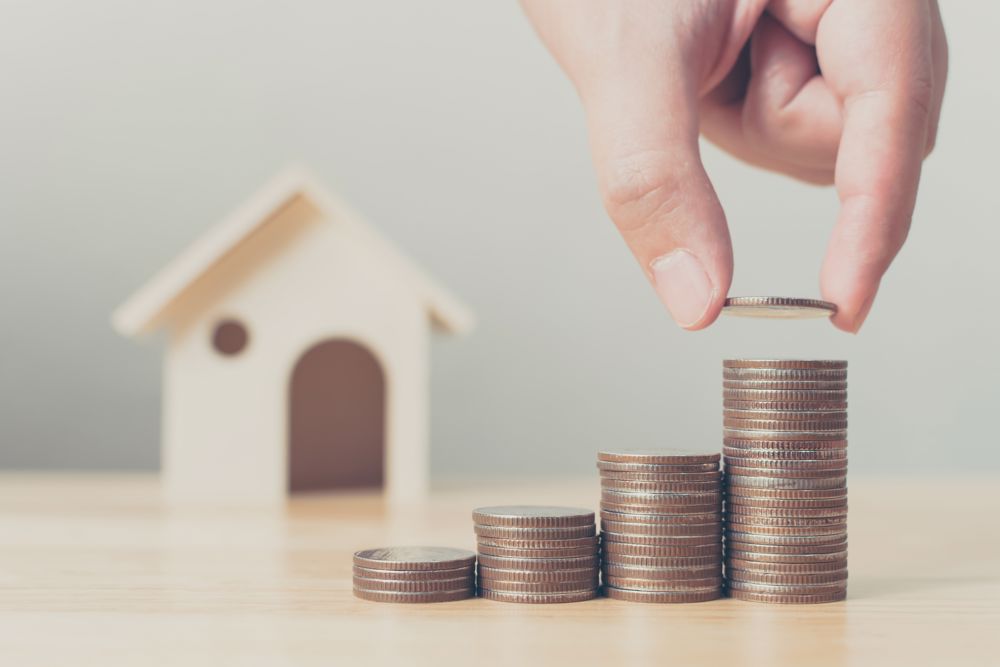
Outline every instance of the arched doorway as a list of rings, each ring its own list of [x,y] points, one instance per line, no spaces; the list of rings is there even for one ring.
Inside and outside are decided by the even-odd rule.
[[[288,490],[294,492],[382,486],[384,476],[385,426],[385,384],[383,371],[378,361],[368,349],[352,341],[335,339],[319,343],[305,352],[294,367],[290,383],[289,412]]]

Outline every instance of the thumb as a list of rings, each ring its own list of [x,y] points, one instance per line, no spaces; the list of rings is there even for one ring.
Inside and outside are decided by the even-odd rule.
[[[718,318],[731,282],[733,266],[731,243],[724,213],[701,161],[698,139],[699,132],[696,72],[685,69],[684,58],[646,58],[631,58],[620,67],[608,66],[579,88],[586,112],[591,146],[598,179],[606,209],[662,301],[678,325],[689,330],[703,329]]]

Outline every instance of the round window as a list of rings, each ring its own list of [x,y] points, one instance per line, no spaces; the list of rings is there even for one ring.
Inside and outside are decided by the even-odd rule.
[[[233,356],[243,351],[249,342],[249,335],[245,325],[235,319],[228,319],[220,322],[216,325],[212,337],[212,344],[216,351],[225,356]]]

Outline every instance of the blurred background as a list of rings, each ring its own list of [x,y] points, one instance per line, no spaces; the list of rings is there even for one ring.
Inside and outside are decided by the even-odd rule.
[[[851,463],[854,473],[918,473],[945,470],[979,471],[1000,468],[992,411],[1000,395],[996,186],[1000,107],[994,43],[1000,4],[942,2],[951,51],[951,69],[938,146],[926,165],[910,240],[886,278],[872,314],[859,337],[841,333],[824,321],[782,322],[723,319],[703,333],[684,333],[670,321],[602,210],[588,157],[581,110],[570,85],[538,41],[514,2],[149,2],[5,1],[0,35],[0,412],[0,468],[154,470],[158,467],[161,339],[133,342],[116,336],[109,324],[110,311],[162,266],[289,162],[302,162],[476,310],[480,326],[469,338],[436,340],[432,358],[432,467],[435,478],[587,474],[600,446],[720,446],[722,357],[768,355],[850,359]],[[835,194],[751,169],[706,145],[704,158],[729,216],[737,258],[732,294],[818,296],[818,271],[837,206]]]

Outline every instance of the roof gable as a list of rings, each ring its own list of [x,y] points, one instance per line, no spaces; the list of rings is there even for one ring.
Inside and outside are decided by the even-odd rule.
[[[126,336],[137,336],[157,328],[160,315],[200,278],[208,273],[219,260],[237,247],[276,212],[295,197],[305,197],[329,219],[336,220],[338,224],[351,225],[354,232],[378,251],[381,258],[396,265],[407,277],[435,325],[447,333],[460,334],[469,331],[475,323],[472,313],[464,304],[425,273],[336,196],[326,190],[302,167],[291,167],[280,173],[242,205],[200,237],[118,307],[112,315],[112,323],[118,332]]]

